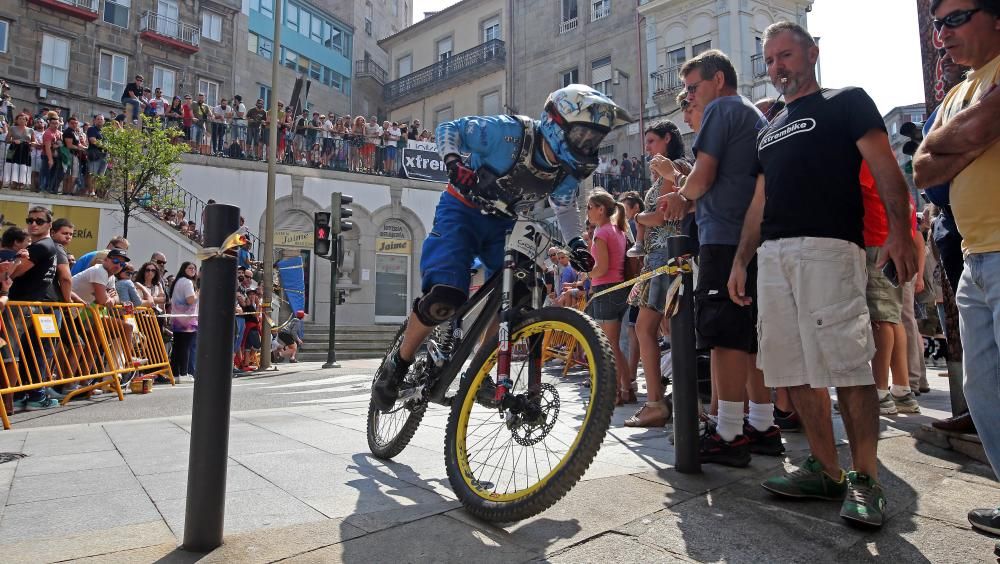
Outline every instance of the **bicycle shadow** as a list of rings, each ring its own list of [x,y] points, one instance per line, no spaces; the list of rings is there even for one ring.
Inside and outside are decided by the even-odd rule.
[[[349,469],[360,477],[347,483],[360,492],[355,508],[363,512],[353,514],[342,522],[343,538],[355,537],[359,528],[368,534],[341,543],[336,557],[345,563],[390,561],[397,562],[457,561],[472,560],[479,562],[517,562],[535,559],[554,543],[571,537],[581,530],[579,524],[572,520],[559,521],[543,518],[533,521],[534,536],[522,538],[500,527],[477,520],[465,512],[451,493],[447,478],[425,477],[411,466],[403,462],[379,460],[367,454],[354,454]],[[415,487],[397,488],[400,481]],[[366,512],[373,507],[384,508],[376,512]]]

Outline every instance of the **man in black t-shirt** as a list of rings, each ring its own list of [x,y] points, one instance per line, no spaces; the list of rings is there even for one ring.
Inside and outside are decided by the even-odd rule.
[[[27,248],[28,258],[19,261],[10,275],[15,279],[9,291],[9,300],[14,301],[52,301],[50,291],[56,274],[58,250],[55,243],[50,237],[52,218],[51,210],[40,206],[30,208],[26,221],[28,234],[33,242]],[[47,367],[50,355],[38,345],[39,339],[26,333],[31,325],[30,318],[26,314],[23,325],[17,325],[19,349],[24,354],[33,354],[36,361],[23,363],[28,370],[35,371],[40,368],[47,374],[52,374],[51,367]],[[44,409],[56,406],[59,402],[49,399],[44,389],[37,389],[15,398],[15,406],[27,409]],[[32,382],[45,377],[41,374],[31,374]],[[30,346],[34,350],[29,353],[24,351]],[[36,309],[32,308],[29,313],[38,313]],[[22,312],[28,314],[26,307]]]
[[[793,498],[844,499],[840,517],[869,526],[882,525],[886,498],[877,480],[878,400],[871,368],[874,346],[865,295],[867,277],[862,232],[863,212],[859,176],[862,157],[867,161],[877,182],[891,228],[880,262],[893,261],[900,281],[909,281],[917,270],[917,256],[909,232],[910,205],[906,185],[888,142],[884,124],[871,98],[861,89],[826,90],[819,87],[814,73],[819,50],[810,34],[798,25],[784,22],[771,25],[764,33],[764,56],[770,79],[788,105],[758,137],[760,171],[728,285],[731,300],[749,306],[745,271],[756,249],[758,270],[757,293],[760,334],[758,361],[769,387],[788,387],[791,399],[802,420],[812,452],[800,471],[766,480],[762,486],[776,494]],[[846,474],[840,465],[833,435],[828,387],[837,387],[839,406],[851,445],[853,470]]]

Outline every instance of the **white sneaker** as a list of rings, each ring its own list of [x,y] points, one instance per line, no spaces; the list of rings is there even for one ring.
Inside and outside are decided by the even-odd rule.
[[[879,407],[880,409],[880,414],[885,415],[893,415],[898,414],[897,405],[892,396],[890,392],[880,399]]]
[[[626,257],[641,257],[645,255],[643,247],[638,240],[626,253]]]

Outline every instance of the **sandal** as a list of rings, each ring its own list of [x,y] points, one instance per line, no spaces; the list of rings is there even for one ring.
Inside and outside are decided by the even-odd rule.
[[[635,414],[624,422],[625,427],[639,427],[644,428],[663,427],[671,420],[671,410],[667,405],[661,402],[646,402]]]

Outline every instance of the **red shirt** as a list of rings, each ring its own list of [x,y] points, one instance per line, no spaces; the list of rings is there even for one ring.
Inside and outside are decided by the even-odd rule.
[[[884,245],[888,236],[888,222],[884,205],[881,201],[875,181],[866,161],[862,161],[859,178],[862,192],[864,214],[863,225],[863,239],[866,247],[880,247]],[[915,234],[917,227],[917,222],[912,197],[910,197],[911,212],[913,221],[912,228]]]
[[[181,108],[182,120],[182,124],[186,127],[191,127],[193,123],[193,112],[191,108],[189,103],[183,103]]]

